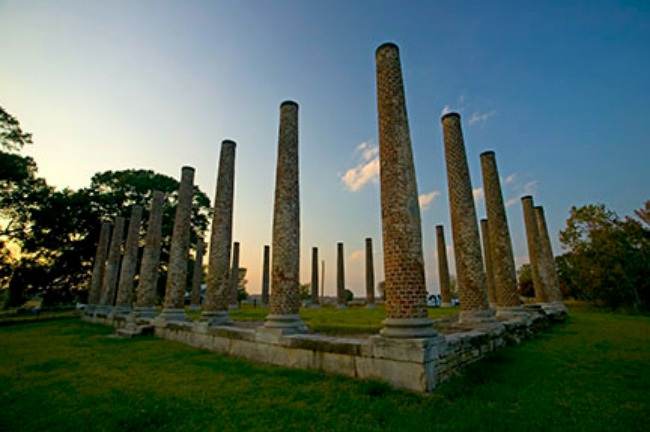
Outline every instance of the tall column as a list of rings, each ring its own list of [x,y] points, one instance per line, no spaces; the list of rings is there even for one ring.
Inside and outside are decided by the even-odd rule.
[[[163,210],[163,206],[165,198],[165,194],[160,191],[153,191],[150,208],[142,260],[140,270],[139,284],[137,289],[135,306],[134,311],[137,318],[153,318],[156,312],[155,307],[155,302],[158,279],[158,271],[161,249]]]
[[[293,333],[307,330],[298,314],[301,302],[299,291],[300,230],[299,193],[298,138],[298,103],[291,101],[284,101],[280,107],[280,118],[275,186],[272,243],[272,286],[270,304],[270,312],[266,319],[265,327],[278,330],[282,333]]]
[[[193,192],[194,168],[185,166],[182,170],[180,184],[178,192],[178,199],[172,235],[169,257],[169,262],[165,296],[163,309],[159,317],[161,321],[182,321],[186,320],[184,309],[184,296],[187,283],[187,264],[189,253]]]
[[[269,275],[270,267],[270,245],[264,245],[263,260],[262,283],[262,292],[261,296],[262,304],[267,306],[269,303],[269,283],[270,279]]]
[[[122,242],[123,238],[125,221],[123,217],[119,216],[115,218],[113,231],[112,235],[102,283],[102,292],[100,302],[102,306],[101,310],[107,314],[111,312],[113,308],[114,300],[115,296],[119,270]]]
[[[320,286],[321,290],[321,297],[322,301],[324,301],[325,295],[325,262],[323,259],[321,262],[321,282]]]
[[[497,304],[497,299],[495,285],[494,272],[489,232],[489,224],[488,219],[480,219],[480,226],[483,248],[483,254],[485,267],[486,281],[486,285],[489,304],[491,308],[496,308]]]
[[[131,313],[134,294],[134,280],[137,268],[138,253],[140,236],[141,223],[143,208],[135,204],[132,208],[131,216],[128,227],[124,254],[122,259],[115,312],[116,314],[125,315]]]
[[[540,262],[541,250],[540,239],[533,204],[533,200],[532,196],[525,196],[521,198],[526,233],[530,267],[535,295],[535,300],[541,303],[545,303],[549,301],[544,279],[542,279],[540,271]]]
[[[234,242],[233,247],[232,268],[231,266],[230,279],[229,302],[229,308],[238,308],[238,297],[239,275],[239,268],[240,242]]]
[[[385,305],[386,315],[381,332],[384,337],[411,338],[432,336],[436,333],[427,314],[427,294],[425,282],[421,232],[421,221],[416,180],[405,100],[400,60],[399,48],[394,43],[385,43],[376,49],[377,98],[379,133],[381,202],[385,280]]]
[[[312,251],[312,260],[311,267],[312,271],[311,278],[311,306],[319,306],[319,295],[318,260],[318,248],[313,246]]]
[[[441,299],[441,307],[452,307],[450,280],[447,255],[445,238],[443,225],[436,225],[436,239],[438,263],[438,269]]]
[[[201,303],[201,285],[203,273],[203,257],[205,249],[205,245],[202,238],[198,238],[196,246],[196,251],[192,279],[191,303],[190,307],[194,310],[199,310]]]
[[[374,267],[373,257],[372,238],[366,238],[365,241],[366,275],[365,279],[366,285],[366,304],[368,308],[375,308],[374,284],[375,286]]]
[[[482,260],[481,245],[475,207],[464,142],[461,127],[461,121],[459,113],[450,113],[443,115],[442,119],[450,205],[453,243],[455,255],[457,279],[460,302],[460,322],[490,321],[494,319],[494,312],[489,307]]]
[[[490,258],[493,276],[494,289],[496,293],[496,304],[498,313],[503,313],[519,311],[523,311],[523,309],[517,288],[516,270],[507,218],[494,151],[487,151],[480,155],[485,201],[488,222],[488,232],[490,252]]]
[[[548,301],[552,303],[562,303],[563,299],[553,253],[549,234],[543,208],[542,206],[535,206],[534,209],[536,223],[539,236],[540,249],[541,251],[540,267],[542,278],[546,280],[546,286],[548,287],[547,294]]]
[[[230,256],[232,241],[232,230],[236,143],[230,140],[224,140],[221,144],[220,155],[214,203],[214,210],[211,231],[206,295],[201,319],[212,325],[226,324],[230,322],[228,315],[229,295]]]
[[[345,285],[345,268],[344,247],[342,242],[337,243],[337,308],[343,308],[347,307],[347,301],[345,293],[346,288]]]
[[[88,312],[92,312],[94,309],[100,302],[102,284],[108,251],[111,226],[110,222],[104,222],[101,226],[93,267],[92,275],[89,287],[88,298]]]

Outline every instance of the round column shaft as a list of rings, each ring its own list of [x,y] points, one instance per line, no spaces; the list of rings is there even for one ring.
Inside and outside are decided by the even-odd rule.
[[[182,168],[180,184],[178,194],[178,199],[171,242],[169,264],[164,303],[164,307],[159,317],[166,321],[182,321],[186,320],[184,309],[184,296],[187,284],[187,264],[189,253],[193,192],[194,168],[186,166]]]
[[[103,222],[101,226],[93,267],[92,275],[89,287],[88,300],[87,302],[89,306],[94,307],[100,303],[102,283],[106,265],[106,261],[108,253],[111,225],[109,222]]]
[[[539,236],[540,248],[541,253],[540,260],[540,271],[542,279],[546,281],[545,286],[548,286],[547,295],[547,301],[552,303],[563,302],[563,297],[561,291],[549,234],[543,208],[542,206],[535,206],[534,209],[536,225]]]
[[[345,269],[344,246],[340,241],[337,245],[337,308],[347,308],[347,301],[345,292],[346,288],[345,283]]]
[[[491,248],[488,223],[488,219],[481,219],[480,222],[481,235],[482,239],[484,264],[486,277],[486,286],[489,304],[491,308],[495,308],[497,304],[497,299],[495,286]]]
[[[125,221],[123,217],[119,216],[115,218],[113,231],[110,244],[102,285],[102,293],[100,301],[103,310],[107,313],[112,311],[114,303],[118,279],[122,243],[123,239]]]
[[[374,288],[375,283],[374,266],[373,255],[372,238],[365,238],[365,268],[366,272],[365,276],[366,290],[366,304],[369,309],[375,307],[375,303]]]
[[[161,251],[163,208],[165,198],[165,194],[160,191],[154,191],[152,197],[150,208],[142,260],[140,270],[139,282],[136,294],[136,299],[134,311],[137,318],[152,318],[155,314],[155,303],[159,271],[159,264]]]
[[[452,302],[449,271],[445,239],[444,234],[444,229],[442,225],[436,225],[436,240],[438,264],[438,269],[440,289],[441,299],[441,307],[452,307]]]
[[[125,315],[131,312],[134,295],[134,281],[136,273],[140,235],[141,223],[143,208],[138,205],[134,205],[132,209],[131,216],[128,227],[125,248],[120,273],[117,298],[115,312],[121,315]]]
[[[494,319],[494,312],[489,308],[484,270],[482,260],[481,245],[472,188],[462,131],[460,115],[456,112],[443,115],[442,120],[450,206],[452,231],[459,297],[461,310],[460,315],[460,322],[472,322],[489,321]]]
[[[200,308],[201,300],[201,285],[203,273],[203,258],[205,247],[203,239],[199,238],[196,245],[196,251],[194,265],[192,279],[191,303],[191,308],[196,310]]]
[[[541,251],[540,238],[535,215],[532,196],[525,196],[521,198],[525,226],[529,258],[529,263],[531,268],[531,272],[536,301],[542,303],[549,302],[546,284],[546,280],[542,278],[540,264]]]
[[[265,244],[263,251],[263,259],[262,282],[262,290],[261,299],[263,305],[269,305],[269,287],[270,277],[269,273],[270,271],[270,246]]]
[[[274,203],[272,239],[272,264],[270,312],[266,319],[265,327],[279,330],[283,333],[293,333],[307,330],[298,314],[301,302],[299,288],[300,236],[299,175],[298,154],[298,103],[291,101],[284,101],[280,107],[280,117]]]
[[[224,140],[221,144],[220,155],[214,203],[214,210],[211,231],[206,295],[202,315],[202,320],[208,321],[210,325],[217,325],[230,323],[228,312],[230,287],[229,283],[230,267],[230,256],[231,252],[235,167],[235,155],[236,145],[234,141]]]
[[[383,322],[382,337],[417,338],[432,336],[436,333],[428,316],[426,307],[427,293],[425,284],[422,245],[420,211],[402,77],[399,49],[395,44],[387,43],[377,48],[375,55],[376,63],[378,117],[379,129],[380,179],[385,285],[385,302],[386,318]]]
[[[318,254],[318,250],[317,246],[312,248],[311,279],[311,303],[313,307],[319,305],[319,287]]]
[[[234,242],[233,247],[232,268],[231,266],[230,279],[229,302],[229,308],[238,308],[238,294],[240,266],[239,262],[240,256],[240,242]]]

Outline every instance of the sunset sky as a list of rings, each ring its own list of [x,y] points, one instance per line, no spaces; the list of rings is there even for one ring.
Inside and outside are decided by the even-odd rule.
[[[556,254],[562,252],[557,237],[572,205],[602,202],[623,216],[650,198],[650,2],[339,1],[0,1],[0,104],[34,134],[34,145],[25,150],[37,160],[40,175],[56,187],[85,187],[95,172],[133,168],[151,169],[178,178],[183,165],[195,166],[198,186],[213,198],[220,142],[226,137],[237,141],[234,239],[241,242],[241,265],[248,268],[249,292],[259,292],[263,244],[270,244],[279,104],[289,98],[300,104],[301,281],[309,281],[311,246],[318,246],[326,265],[326,294],[334,295],[336,241],[345,242],[347,287],[362,295],[364,237],[374,238],[377,280],[383,280],[379,202],[374,49],[385,40],[400,46],[422,215],[428,291],[438,292],[434,235],[434,224],[444,224],[451,245],[440,115],[452,109],[461,113],[479,218],[484,216],[479,159],[481,151],[495,150],[502,181],[517,264],[528,261],[519,197],[531,193],[545,208]]]

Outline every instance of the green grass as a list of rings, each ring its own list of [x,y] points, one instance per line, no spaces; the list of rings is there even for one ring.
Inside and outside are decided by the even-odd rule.
[[[335,335],[352,335],[377,333],[381,328],[381,321],[385,318],[384,307],[380,305],[374,309],[368,309],[364,307],[352,307],[345,309],[337,309],[333,307],[311,308],[304,308],[300,310],[301,317],[311,330],[318,332]],[[239,309],[232,310],[228,313],[234,321],[263,321],[269,312],[267,307],[253,307],[249,305],[244,305]],[[429,308],[429,316],[434,319],[455,314],[458,312],[457,308]],[[199,318],[200,312],[187,309],[187,313],[190,318],[195,319]]]
[[[236,431],[253,430],[276,431],[454,430],[543,431],[566,430],[601,431],[643,431],[650,423],[650,318],[576,309],[567,323],[558,326],[521,345],[505,349],[467,369],[428,397],[391,389],[382,383],[358,381],[311,371],[291,370],[231,358],[151,337],[129,340],[110,338],[111,329],[73,319],[0,327],[0,431],[64,431],[77,430]],[[329,326],[325,311],[305,311],[304,315]],[[355,310],[328,311],[341,317]],[[374,311],[357,310],[362,315],[374,315]],[[254,314],[244,309],[240,314]]]

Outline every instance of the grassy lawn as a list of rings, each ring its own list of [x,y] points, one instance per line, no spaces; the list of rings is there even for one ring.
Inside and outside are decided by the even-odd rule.
[[[368,309],[364,307],[352,307],[345,309],[337,309],[333,307],[313,308],[302,308],[300,312],[301,317],[312,331],[335,335],[371,334],[378,333],[381,328],[381,321],[385,318],[384,307],[380,305],[374,309]],[[244,305],[241,309],[230,310],[229,314],[232,319],[238,321],[263,321],[268,313],[268,307],[254,307],[250,305]],[[458,308],[429,308],[429,316],[434,319],[458,313]],[[195,319],[199,317],[200,312],[196,311],[192,312],[188,308],[187,313],[189,317]]]
[[[650,424],[650,318],[574,308],[569,321],[519,346],[506,348],[443,385],[432,395],[423,396],[395,390],[376,382],[365,382],[313,372],[267,366],[227,357],[151,337],[129,340],[110,338],[111,329],[71,319],[0,327],[0,431],[138,430],[292,431],[299,430],[348,431],[375,430],[526,430],[642,431]],[[325,315],[338,315],[343,322],[354,321],[376,327],[382,312],[350,309],[345,311],[309,310],[302,315],[312,324],[327,326],[338,320]],[[258,320],[257,312],[244,309],[233,314]],[[346,317],[355,312],[365,318]]]

